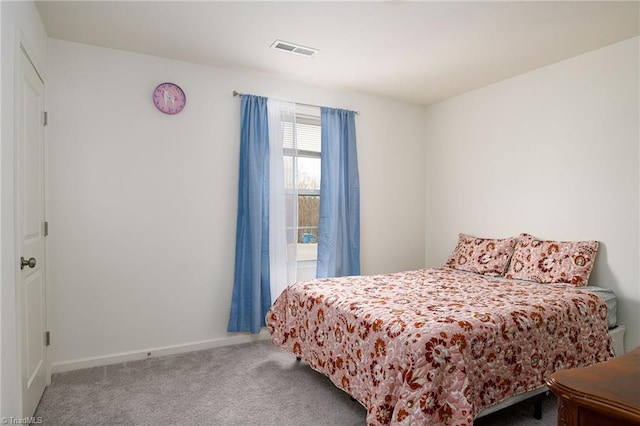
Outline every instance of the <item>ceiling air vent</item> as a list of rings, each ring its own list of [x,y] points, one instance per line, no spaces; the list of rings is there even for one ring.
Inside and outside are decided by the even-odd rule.
[[[318,52],[318,49],[303,46],[292,43],[279,40],[276,40],[271,46],[271,48],[278,50],[294,53],[309,57],[313,56],[314,54]]]

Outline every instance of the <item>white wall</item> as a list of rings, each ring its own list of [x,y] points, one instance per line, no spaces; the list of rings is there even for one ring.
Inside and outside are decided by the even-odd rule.
[[[619,323],[627,325],[626,351],[640,345],[639,156],[639,38],[633,38],[433,105],[426,110],[427,180],[426,265],[441,265],[455,246],[459,231],[489,237],[505,237],[527,232],[544,239],[570,240],[593,239],[601,242],[590,284],[612,288],[619,297]]]
[[[19,313],[16,309],[16,284],[19,255],[16,251],[16,237],[14,230],[14,100],[16,64],[19,58],[21,46],[26,50],[41,76],[46,79],[47,37],[35,5],[31,2],[20,2],[0,1],[1,19],[1,109],[0,184],[1,188],[0,207],[0,274],[1,278],[0,293],[0,377],[1,381],[0,394],[0,417],[19,417],[22,413],[18,352],[16,342],[16,330]]]
[[[49,78],[47,89],[50,122],[46,135],[49,147],[48,180],[50,292],[50,326],[52,330],[54,371],[102,362],[135,356],[157,348],[169,348],[202,342],[205,346],[230,337],[226,332],[233,281],[239,146],[239,98],[231,96],[233,90],[301,102],[346,108],[362,112],[356,119],[361,183],[362,272],[371,274],[423,267],[424,258],[424,108],[399,102],[274,79],[261,74],[215,68],[51,39],[49,43]],[[157,111],[150,100],[154,86],[163,81],[177,82],[186,92],[187,104],[181,115],[167,116]]]

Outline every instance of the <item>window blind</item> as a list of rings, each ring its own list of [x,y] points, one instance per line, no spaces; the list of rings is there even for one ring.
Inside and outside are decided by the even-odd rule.
[[[297,139],[297,151],[321,152],[321,126],[318,118],[306,118],[298,116],[296,119],[295,127]],[[293,142],[294,123],[290,121],[282,121],[283,131],[283,148],[288,149],[294,149]]]

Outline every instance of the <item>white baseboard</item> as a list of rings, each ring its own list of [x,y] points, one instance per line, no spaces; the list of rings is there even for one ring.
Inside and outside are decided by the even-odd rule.
[[[271,338],[266,329],[262,329],[260,333],[256,335],[246,334],[240,334],[232,336],[202,341],[170,346],[151,348],[96,357],[86,358],[52,363],[52,374],[59,373],[88,368],[139,360],[155,357],[171,355],[220,347],[253,342]]]

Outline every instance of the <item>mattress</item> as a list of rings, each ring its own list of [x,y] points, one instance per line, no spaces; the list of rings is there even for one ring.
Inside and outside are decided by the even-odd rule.
[[[605,302],[607,306],[607,324],[609,329],[614,329],[617,325],[617,297],[613,290],[607,288],[603,288],[595,286],[586,286],[580,288],[582,289],[591,292],[597,295],[602,298]]]

